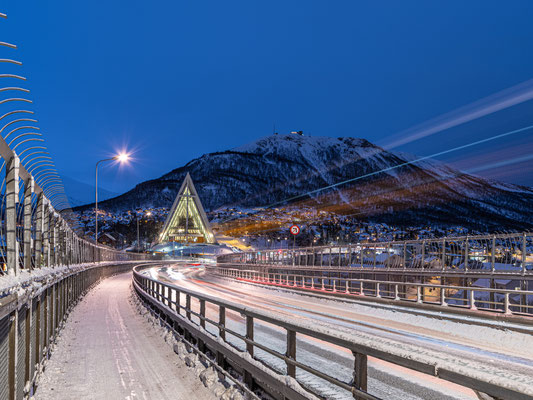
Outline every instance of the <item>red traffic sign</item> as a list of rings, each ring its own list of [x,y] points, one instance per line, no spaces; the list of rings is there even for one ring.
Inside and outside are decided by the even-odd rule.
[[[296,225],[294,225],[290,227],[290,233],[293,235],[298,235],[300,232],[300,227]]]

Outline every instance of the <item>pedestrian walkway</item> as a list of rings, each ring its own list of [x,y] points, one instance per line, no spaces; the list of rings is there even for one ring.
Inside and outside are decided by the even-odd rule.
[[[35,394],[36,400],[107,399],[140,399],[168,400],[214,399],[214,394],[202,385],[194,373],[184,366],[173,351],[134,308],[129,299],[131,291],[131,272],[106,279],[92,289],[74,309],[69,317],[45,370]]]

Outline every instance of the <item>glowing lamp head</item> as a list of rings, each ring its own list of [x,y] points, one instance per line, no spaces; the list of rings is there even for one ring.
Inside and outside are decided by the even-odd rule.
[[[127,162],[130,159],[129,154],[125,153],[121,153],[116,156],[115,155],[115,159],[121,163]]]

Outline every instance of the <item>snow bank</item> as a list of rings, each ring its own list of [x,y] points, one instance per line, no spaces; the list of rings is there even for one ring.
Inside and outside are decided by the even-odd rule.
[[[50,283],[55,281],[66,275],[92,268],[126,264],[143,263],[140,261],[115,261],[111,262],[86,263],[67,266],[67,265],[55,267],[46,267],[29,270],[21,270],[19,274],[15,276],[11,275],[7,275],[0,277],[0,298],[4,297],[16,292],[21,295],[29,291],[36,291]]]

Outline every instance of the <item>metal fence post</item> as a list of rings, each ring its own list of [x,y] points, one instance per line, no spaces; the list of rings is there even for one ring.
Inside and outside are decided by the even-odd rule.
[[[466,273],[468,271],[469,255],[469,242],[468,235],[465,240],[465,250],[464,248],[465,254],[465,267],[464,269]]]
[[[472,289],[470,289],[469,292],[469,305],[470,309],[474,310],[477,309],[475,305],[475,291]]]
[[[44,262],[44,266],[49,268],[50,264],[50,212],[48,202],[43,198],[43,240]]]
[[[25,333],[25,349],[24,372],[25,370],[24,379],[24,385],[30,381],[30,376],[32,361],[31,356],[34,349],[34,344],[32,344],[32,334],[31,336],[32,328],[32,322],[33,302],[35,299],[29,301],[26,313],[24,335]]]
[[[23,204],[24,208],[23,213],[23,241],[24,269],[29,270],[32,266],[32,245],[31,228],[32,206],[32,196],[34,192],[34,181],[31,176],[25,183],[24,188],[24,197]]]
[[[186,294],[186,316],[188,320],[191,320],[191,296],[188,294]]]
[[[223,306],[219,306],[219,317],[218,322],[219,336],[224,342],[226,338],[225,332],[226,316],[225,310],[226,311],[225,307]],[[224,356],[222,352],[218,351],[217,352],[216,357],[217,363],[218,365],[223,366],[224,366],[225,362],[224,361]]]
[[[424,269],[425,261],[425,240],[422,240],[421,260],[421,268]]]
[[[495,272],[495,266],[496,248],[496,237],[495,234],[492,238],[492,242],[491,261],[491,272]]]
[[[200,326],[205,329],[205,319],[206,309],[205,300],[201,299],[199,300],[200,304]]]
[[[61,265],[66,265],[66,246],[65,229],[64,222],[62,219],[58,219],[59,225],[58,223],[59,235],[59,246],[60,250],[59,252]]]
[[[219,335],[221,339],[225,341],[226,336],[225,334],[226,314],[225,312],[226,310],[224,306],[219,306]]]
[[[57,218],[54,214],[53,219],[52,229],[53,251],[53,264],[54,266],[58,266],[59,262],[59,252],[58,233]]]
[[[354,357],[354,370],[353,385],[355,389],[367,392],[368,387],[367,380],[367,355],[356,352],[352,352]],[[362,399],[362,397],[358,396],[354,390],[353,397],[356,399]]]
[[[446,239],[444,238],[442,242],[442,270],[443,272],[446,268]]]
[[[56,234],[55,217],[54,212],[51,206],[49,206],[48,218],[49,224],[49,229],[48,233],[49,239],[49,266],[56,266]]]
[[[63,228],[63,235],[64,253],[63,251],[64,257],[64,264],[66,265],[70,265],[71,263],[70,256],[71,258],[70,237],[70,231],[68,226],[65,222],[62,224]]]
[[[296,361],[296,332],[292,330],[287,330],[287,344],[286,357],[292,360]],[[289,377],[296,378],[296,366],[286,361],[287,373]]]
[[[254,339],[254,322],[253,317],[247,315],[246,318],[246,338],[249,340],[253,341]],[[246,345],[247,352],[253,357],[254,353],[254,347],[252,343],[247,342]]]
[[[19,253],[19,245],[16,237],[17,221],[17,206],[19,195],[19,172],[20,162],[19,158],[15,155],[6,164],[6,190],[5,194],[6,200],[5,221],[6,225],[6,237],[7,259],[7,267],[9,275],[17,275],[19,271],[19,263],[18,259]]]
[[[504,305],[503,303],[504,310],[504,314],[510,314],[512,313],[510,309],[509,292],[505,292],[504,295]]]
[[[403,244],[403,270],[406,270],[407,266],[406,264],[407,260],[407,245],[405,241]]]
[[[67,241],[66,245],[67,253],[67,264],[70,265],[74,264],[73,260],[74,254],[74,253],[73,233],[68,224],[66,225],[67,229],[67,235],[66,237]]]
[[[9,340],[8,369],[9,395],[9,400],[14,400],[16,397],[16,379],[17,361],[18,338],[17,332],[18,318],[18,311],[15,311],[11,317],[9,317],[10,324],[9,327],[9,334],[8,342]]]
[[[35,267],[40,268],[42,264],[42,260],[43,234],[43,225],[44,215],[43,198],[43,194],[39,193],[37,196],[36,217],[35,238]]]
[[[527,249],[527,244],[526,233],[523,233],[522,238],[522,258],[521,262],[522,274],[524,274],[526,273],[526,269]]]

